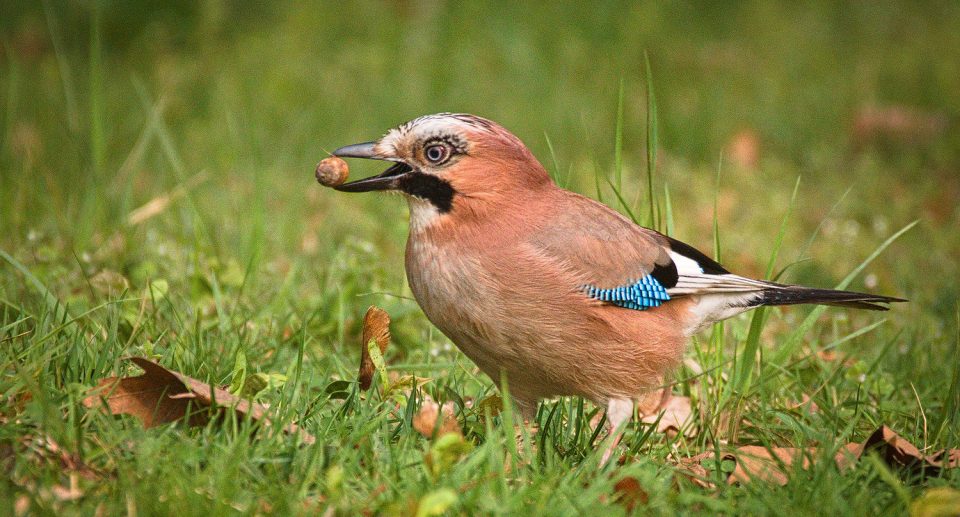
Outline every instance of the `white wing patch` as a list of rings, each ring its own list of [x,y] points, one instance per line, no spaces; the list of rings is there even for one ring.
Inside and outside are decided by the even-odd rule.
[[[774,286],[769,283],[732,274],[706,274],[695,260],[670,250],[670,255],[678,270],[678,282],[666,291],[671,296],[696,296],[696,302],[690,309],[694,316],[685,329],[688,336],[698,332],[714,322],[726,319],[749,309],[752,301],[758,297],[765,290]]]
[[[706,274],[695,260],[670,250],[669,254],[677,267],[678,277],[677,284],[666,291],[672,296],[684,295],[757,292],[771,287],[771,284],[733,274]]]
[[[702,275],[703,271],[702,267],[697,262],[690,258],[671,250],[669,251],[669,255],[673,261],[677,269],[678,275],[682,276],[689,275]]]

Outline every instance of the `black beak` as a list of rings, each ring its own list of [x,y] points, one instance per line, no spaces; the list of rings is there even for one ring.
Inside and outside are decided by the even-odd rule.
[[[365,142],[341,147],[335,150],[332,154],[339,157],[346,157],[372,159],[382,159],[375,153],[374,148],[376,142]]]
[[[398,188],[402,179],[413,172],[412,168],[404,163],[398,162],[379,175],[338,185],[332,188],[344,192],[363,192],[385,190],[394,190]],[[345,146],[335,150],[332,154],[339,157],[347,157],[371,159],[386,160],[391,160],[374,152],[375,141]]]

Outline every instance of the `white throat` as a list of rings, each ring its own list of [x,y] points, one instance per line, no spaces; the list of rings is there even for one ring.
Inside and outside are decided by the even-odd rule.
[[[441,215],[437,207],[430,202],[413,196],[407,196],[410,214],[410,229],[411,233],[417,233],[425,230],[437,222]]]

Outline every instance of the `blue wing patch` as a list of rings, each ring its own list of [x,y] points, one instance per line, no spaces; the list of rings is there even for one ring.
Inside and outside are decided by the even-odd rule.
[[[651,275],[647,275],[635,283],[628,285],[605,289],[588,285],[584,287],[586,294],[592,298],[603,301],[622,307],[637,310],[644,310],[659,306],[671,299],[666,290],[658,280]]]

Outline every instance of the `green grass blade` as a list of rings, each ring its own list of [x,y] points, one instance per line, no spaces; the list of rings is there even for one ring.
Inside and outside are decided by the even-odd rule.
[[[103,83],[104,76],[102,63],[101,36],[101,6],[99,0],[93,0],[92,5],[92,14],[90,33],[89,65],[90,129],[91,157],[95,175],[99,176],[104,169],[106,153],[106,142],[104,128]]]
[[[715,180],[713,215],[713,222],[714,258],[717,262],[722,263],[721,252],[721,244],[719,226],[719,202],[720,180],[723,163],[723,155],[721,154],[718,162]]]
[[[555,182],[562,187],[566,188],[565,182],[561,182],[560,173],[561,173],[560,168],[559,162],[556,155],[555,149],[549,136],[545,131],[544,136],[546,142],[553,166],[553,174]]]
[[[760,337],[766,318],[766,307],[760,307],[753,312],[748,335],[741,359],[738,364],[738,369],[734,378],[733,387],[734,391],[741,394],[746,393],[749,388],[749,381],[759,348]],[[776,261],[783,242],[788,222],[794,208],[801,179],[799,176],[795,183],[790,202],[784,215],[775,241],[774,248],[768,261],[764,279],[770,279],[775,267]]]
[[[657,160],[658,132],[658,122],[656,98],[653,86],[652,73],[649,57],[645,51],[644,56],[646,71],[647,101],[647,137],[646,144],[647,166],[647,184],[649,207],[649,218],[648,225],[655,229],[659,229],[659,222],[656,217],[656,201],[654,196],[653,181]]]
[[[667,183],[664,183],[664,202],[665,210],[664,214],[665,230],[666,235],[673,236],[675,232],[674,219],[673,214],[671,194]]]
[[[25,266],[5,251],[0,250],[0,257],[24,276],[42,298],[49,311],[54,314],[55,321],[59,322],[68,317],[72,318],[72,316],[66,308],[54,294]]]
[[[626,210],[627,214],[633,222],[639,224],[636,216],[630,208],[628,204],[624,199],[621,194],[619,188],[618,190],[609,179],[606,180],[613,191],[616,197],[625,210]]]
[[[624,81],[622,77],[619,84],[616,127],[615,134],[614,167],[615,189],[619,195],[622,190],[623,161],[622,157],[623,137],[624,105]]]

